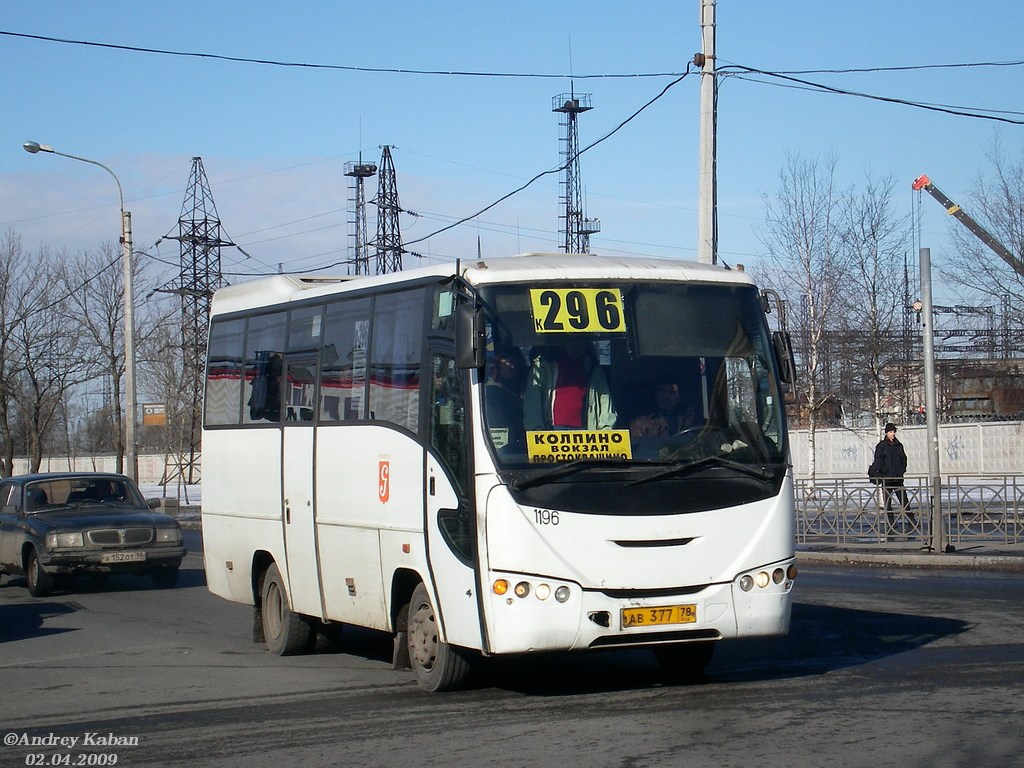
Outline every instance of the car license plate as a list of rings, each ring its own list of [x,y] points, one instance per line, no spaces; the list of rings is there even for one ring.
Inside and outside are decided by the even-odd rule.
[[[106,564],[118,563],[137,562],[146,560],[146,551],[128,551],[126,552],[110,552],[102,553],[100,562]]]
[[[621,610],[621,625],[623,629],[641,626],[654,626],[661,625],[695,623],[697,619],[696,605],[692,604],[647,607],[641,608],[625,608]]]

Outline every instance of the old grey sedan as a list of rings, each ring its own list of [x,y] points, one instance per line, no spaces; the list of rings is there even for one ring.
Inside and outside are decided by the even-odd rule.
[[[69,583],[77,573],[149,575],[157,587],[168,588],[176,585],[180,564],[185,554],[180,527],[173,517],[154,510],[159,501],[147,502],[134,482],[126,476],[108,473],[47,473],[18,476],[0,481],[0,573],[25,575],[29,592],[38,597],[49,595],[59,580]]]

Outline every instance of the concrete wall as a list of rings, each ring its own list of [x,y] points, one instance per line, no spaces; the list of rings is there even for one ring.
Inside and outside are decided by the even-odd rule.
[[[1024,422],[996,422],[992,423],[944,424],[939,426],[939,469],[941,475],[969,475],[1024,474]],[[882,436],[872,430],[818,429],[815,433],[815,473],[817,477],[866,477],[875,446]],[[927,440],[927,426],[898,427],[897,437],[904,445],[908,455],[908,475],[926,476],[928,471]],[[808,477],[809,449],[807,430],[791,430],[790,437],[796,477]]]
[[[116,456],[111,455],[69,458],[60,456],[45,457],[40,467],[40,472],[89,471],[116,472],[117,468]],[[141,454],[138,458],[139,482],[143,484],[155,484],[160,483],[165,473],[165,454]],[[23,458],[16,458],[14,462],[14,475],[28,473],[28,460]]]

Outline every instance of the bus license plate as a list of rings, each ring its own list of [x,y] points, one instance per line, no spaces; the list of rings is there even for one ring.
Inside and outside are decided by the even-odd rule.
[[[101,554],[101,563],[107,564],[116,563],[136,562],[145,561],[146,555],[146,551],[131,551],[127,552],[109,552]]]
[[[621,609],[621,625],[623,629],[641,626],[654,626],[661,625],[695,623],[697,619],[696,605],[691,604],[683,605],[647,607],[641,608],[627,608]]]

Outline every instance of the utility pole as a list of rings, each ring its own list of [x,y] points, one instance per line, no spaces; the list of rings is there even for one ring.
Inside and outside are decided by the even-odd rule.
[[[929,549],[934,552],[944,552],[944,529],[941,506],[941,482],[939,456],[937,410],[936,372],[934,353],[934,328],[930,252],[930,248],[920,248],[920,270],[922,311],[921,315],[924,346],[924,381],[928,450],[928,467],[930,510],[930,542]]]
[[[119,472],[123,466],[125,474],[133,480],[138,480],[138,444],[136,424],[137,412],[135,337],[134,309],[133,252],[131,213],[125,209],[123,191],[119,178],[108,166],[94,160],[58,151],[51,146],[30,141],[23,144],[24,151],[34,154],[41,152],[53,154],[97,166],[107,172],[114,180],[118,190],[121,218],[121,233],[122,259],[124,279],[124,326],[125,384],[125,457],[123,465],[119,454],[118,463]]]
[[[694,63],[701,68],[700,113],[700,139],[698,226],[698,259],[700,263],[717,264],[717,213],[716,142],[717,118],[716,109],[717,93],[715,77],[715,0],[701,0],[700,21],[702,36],[702,52],[694,56]]]

